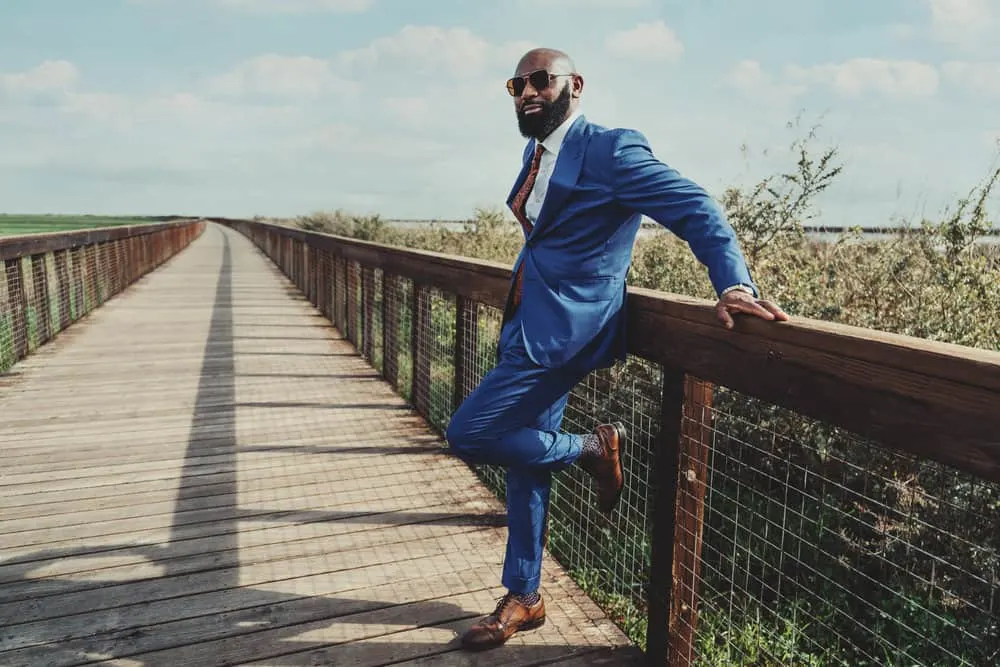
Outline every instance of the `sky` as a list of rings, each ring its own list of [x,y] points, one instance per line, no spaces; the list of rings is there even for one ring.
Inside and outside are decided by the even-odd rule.
[[[643,131],[657,156],[719,197],[725,189],[795,167],[790,145],[817,125],[816,150],[836,146],[845,171],[820,201],[816,223],[874,225],[936,217],[985,178],[1000,150],[1000,39],[1000,0],[180,0],[4,0],[0,5],[0,212],[291,216],[336,209],[391,218],[468,219],[477,208],[501,208],[519,169],[523,145],[505,83],[525,50],[541,45],[568,51],[585,80],[581,108],[591,122]]]

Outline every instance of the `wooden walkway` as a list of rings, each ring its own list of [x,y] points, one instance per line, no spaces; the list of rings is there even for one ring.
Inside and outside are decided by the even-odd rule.
[[[502,507],[463,464],[442,452],[443,443],[245,238],[212,225],[190,248],[0,378],[0,665],[47,666],[99,663],[134,666],[267,665],[559,665],[632,664],[635,654],[621,633],[552,561],[546,563],[543,585],[550,622],[494,651],[471,655],[458,649],[457,635],[495,605],[505,535]]]

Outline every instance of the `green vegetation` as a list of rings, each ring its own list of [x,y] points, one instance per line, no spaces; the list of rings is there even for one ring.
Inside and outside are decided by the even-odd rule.
[[[71,215],[26,215],[0,214],[0,237],[40,233],[50,233],[74,230],[78,229],[141,224],[153,222],[158,220],[150,217],[120,216]]]
[[[1000,507],[1000,487],[935,464],[912,459],[825,424],[717,386],[713,400],[711,482],[706,507],[695,651],[705,665],[995,665],[1000,653],[996,583],[1000,569],[1000,536],[992,519]],[[814,152],[814,133],[792,144],[794,170],[764,178],[753,187],[728,189],[720,198],[766,297],[776,300],[791,314],[1000,351],[1000,245],[980,242],[992,228],[989,211],[1000,170],[994,171],[939,219],[902,226],[894,237],[870,241],[854,230],[829,243],[810,239],[803,224],[816,215],[815,197],[833,186],[841,172],[836,149]],[[610,522],[580,509],[590,504],[589,483],[574,469],[558,476],[551,500],[549,550],[640,646],[646,639],[644,588],[650,566],[648,503],[657,484],[651,473],[660,370],[634,357],[617,368],[597,373],[570,398],[565,427],[583,429],[611,416],[633,423],[627,486],[620,510]],[[499,211],[478,211],[464,231],[395,229],[377,217],[336,212],[320,212],[291,221],[303,228],[397,245],[512,263],[522,245],[520,230]],[[630,277],[632,285],[713,299],[708,277],[683,242],[664,232],[638,241]],[[445,294],[432,298],[431,423],[444,430],[451,408],[454,305]],[[484,369],[493,364],[498,314],[483,311],[476,357]],[[409,327],[408,300],[400,293],[400,392],[409,395]],[[478,473],[503,498],[503,471],[482,467]]]

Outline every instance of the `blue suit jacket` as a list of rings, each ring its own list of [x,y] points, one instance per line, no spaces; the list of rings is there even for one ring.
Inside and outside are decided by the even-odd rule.
[[[643,213],[686,241],[695,255],[706,268],[717,293],[739,282],[756,289],[734,233],[717,203],[699,186],[653,156],[645,137],[638,130],[610,129],[591,123],[582,115],[573,122],[562,144],[539,216],[514,266],[524,265],[522,298],[517,319],[527,354],[537,364],[548,367],[570,365],[589,369],[608,366],[626,356],[625,308],[626,278],[631,263],[633,246]],[[526,177],[535,143],[533,139],[525,146],[522,169],[507,199],[508,207]]]

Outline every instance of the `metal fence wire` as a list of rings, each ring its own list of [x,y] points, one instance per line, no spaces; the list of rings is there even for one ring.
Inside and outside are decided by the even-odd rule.
[[[590,480],[577,468],[556,475],[551,499],[548,550],[599,605],[640,645],[667,637],[671,664],[729,665],[894,665],[1000,665],[1000,485],[892,450],[843,430],[731,390],[685,377],[677,439],[664,448],[664,391],[677,371],[632,355],[617,367],[592,373],[572,391],[563,428],[583,433],[610,419],[625,422],[629,436],[624,449],[627,485],[617,508],[609,519],[597,510]],[[456,406],[495,363],[501,313],[497,308],[414,282],[383,266],[376,269],[342,257],[326,256],[312,301],[325,304],[336,325],[435,429],[443,433]],[[292,258],[303,243],[260,228],[247,232],[303,290],[313,279]],[[656,520],[669,527],[667,573],[654,561]],[[502,499],[504,471],[481,465],[476,472]],[[670,608],[666,626],[648,627],[652,604]],[[670,491],[672,517],[656,516],[657,496]],[[649,582],[666,575],[669,590],[658,592]]]
[[[205,229],[203,221],[186,223],[152,224],[146,227],[72,232],[55,237],[13,237],[0,239],[0,264],[4,268],[0,280],[0,372],[7,370],[85,316],[184,248]]]

